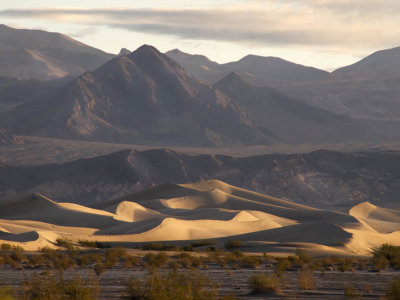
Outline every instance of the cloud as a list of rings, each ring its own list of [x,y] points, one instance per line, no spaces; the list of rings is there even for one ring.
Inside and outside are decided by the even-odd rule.
[[[242,2],[232,7],[176,9],[35,9],[12,9],[0,11],[0,16],[14,18],[45,19],[89,25],[103,25],[127,30],[174,36],[182,39],[227,41],[255,46],[273,46],[290,45],[307,48],[336,49],[341,52],[345,49],[362,49],[390,47],[396,43],[400,32],[400,0],[386,0],[385,5],[375,0],[288,0],[284,2],[276,0],[258,0],[260,1]],[[383,11],[380,7],[386,6]]]

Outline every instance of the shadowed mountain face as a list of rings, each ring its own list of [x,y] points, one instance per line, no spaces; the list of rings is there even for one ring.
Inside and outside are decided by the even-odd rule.
[[[368,201],[384,207],[398,207],[398,195],[400,191],[400,152],[359,153],[344,153],[329,151],[317,151],[306,154],[290,155],[264,155],[239,158],[220,155],[204,155],[190,156],[168,150],[157,150],[141,151],[127,150],[108,155],[87,159],[82,159],[67,163],[27,167],[0,166],[0,199],[4,200],[26,193],[41,193],[60,201],[93,204],[124,196],[159,184],[172,183],[184,183],[208,179],[219,179],[234,185],[304,204],[319,207],[349,207],[363,201]],[[176,192],[171,185],[170,194],[175,197],[184,197],[184,191]],[[138,195],[145,200],[147,195]]]
[[[353,141],[362,138],[368,139],[375,138],[373,133],[369,131],[369,137],[365,133],[365,127],[357,122],[314,107],[309,106],[286,96],[276,90],[266,87],[256,87],[243,80],[237,73],[232,73],[213,86],[222,91],[242,107],[252,118],[260,130],[268,130],[273,133],[286,143],[296,144],[307,143],[314,143],[318,141],[330,142],[337,141]]]
[[[200,55],[193,55],[185,53],[177,49],[166,52],[166,54],[175,60],[186,70],[191,74],[202,80],[210,83],[214,83],[232,72],[236,72],[252,84],[266,86],[278,86],[284,84],[291,84],[295,82],[301,82],[318,81],[329,76],[329,73],[315,68],[302,66],[298,64],[292,63],[276,57],[265,57],[253,55],[249,55],[238,61],[224,64],[220,64],[210,61],[207,57]]]
[[[190,76],[176,63],[150,46],[143,46],[127,56],[123,55],[111,60],[95,71],[86,73],[59,90],[54,94],[39,101],[19,106],[2,117],[4,123],[17,132],[26,134],[94,140],[142,143],[150,143],[204,145],[242,144],[253,143],[269,144],[273,138],[254,128],[251,121],[240,107],[224,94]]]
[[[38,100],[51,94],[55,92],[57,89],[66,84],[74,78],[71,76],[66,76],[66,77],[45,81],[30,79],[21,79],[6,77],[0,77],[0,113],[3,112],[8,111],[21,104],[27,102]]]
[[[88,70],[94,70],[108,60],[114,56],[112,55],[88,46],[61,34],[36,30],[14,29],[0,24],[0,76],[14,77],[22,79],[34,79],[47,80],[71,75],[76,76]]]

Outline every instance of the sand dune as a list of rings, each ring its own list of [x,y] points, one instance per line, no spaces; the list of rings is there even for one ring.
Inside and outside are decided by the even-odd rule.
[[[0,243],[5,242],[22,246],[30,251],[45,246],[56,247],[57,238],[66,237],[76,242],[81,239],[95,240],[132,246],[147,242],[160,241],[182,245],[194,240],[215,239],[218,247],[222,247],[224,242],[233,238],[243,240],[247,251],[282,253],[292,252],[296,247],[303,247],[315,255],[364,255],[384,243],[400,245],[400,211],[379,208],[369,203],[362,203],[350,209],[349,214],[316,209],[235,187],[216,180],[211,180],[192,184],[174,185],[164,185],[136,194],[116,199],[103,209],[94,209],[71,203],[58,203],[41,195],[33,195],[14,200],[0,206]]]

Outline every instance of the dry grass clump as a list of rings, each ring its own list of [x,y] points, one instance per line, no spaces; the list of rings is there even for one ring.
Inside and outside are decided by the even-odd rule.
[[[249,284],[252,291],[251,293],[254,294],[279,294],[280,292],[280,284],[279,279],[276,275],[272,274],[273,275],[266,275],[265,273],[261,273],[259,274],[255,274],[249,277]]]
[[[126,249],[122,248],[111,248],[106,251],[104,264],[105,268],[111,268],[121,261],[120,260],[125,258],[126,256],[127,258],[127,253]]]
[[[243,242],[237,239],[231,239],[231,240],[226,241],[224,245],[226,250],[229,250],[241,248],[243,246]]]
[[[0,300],[12,300],[16,299],[16,291],[8,287],[0,287]]]
[[[158,268],[162,267],[168,262],[169,258],[164,252],[160,252],[156,254],[152,253],[149,253],[144,257],[146,261],[148,266],[150,266],[150,268]]]
[[[179,251],[180,249],[178,246],[170,244],[159,243],[157,242],[152,242],[154,243],[149,243],[142,245],[144,246],[139,247],[139,249],[144,250],[164,251]]]
[[[388,300],[400,300],[400,277],[397,277],[389,282],[388,286],[387,297]]]
[[[195,272],[182,272],[174,270],[165,275],[162,275],[157,272],[150,273],[145,280],[130,279],[127,283],[126,292],[127,296],[131,299],[156,300],[174,300],[179,299],[192,300],[209,300],[218,299],[218,295],[216,286],[209,278]]]
[[[373,253],[373,264],[375,268],[379,271],[385,268],[389,265],[394,268],[399,269],[400,269],[400,247],[387,244],[383,244],[380,248],[376,249]]]
[[[303,269],[298,272],[297,281],[297,286],[302,289],[305,290],[311,290],[315,289],[316,284],[315,281],[314,274],[313,270],[309,269]]]
[[[346,284],[344,287],[344,294],[348,300],[349,299],[350,299],[354,300],[362,298],[362,296],[352,284]]]
[[[276,275],[281,276],[285,273],[287,269],[291,267],[292,265],[290,261],[287,257],[278,257],[277,259],[276,257],[275,274],[278,274]]]
[[[82,280],[80,276],[76,276],[71,280],[65,280],[61,275],[57,277],[51,275],[45,276],[41,276],[34,273],[31,278],[24,280],[22,284],[22,291],[21,300],[29,300],[33,299],[38,300],[62,300],[66,299],[73,300],[92,300],[97,299],[100,290],[98,282],[92,279],[86,281]]]

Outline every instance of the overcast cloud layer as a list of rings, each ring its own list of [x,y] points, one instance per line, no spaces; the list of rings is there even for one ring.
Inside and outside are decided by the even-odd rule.
[[[128,30],[176,36],[183,39],[218,40],[245,43],[251,45],[293,45],[305,47],[318,47],[340,51],[349,51],[356,48],[381,48],[397,46],[397,41],[400,34],[400,0],[385,0],[385,2],[374,0],[304,0],[266,1],[239,2],[228,8],[219,7],[215,8],[165,9],[161,8],[113,9],[10,9],[0,11],[0,16],[18,18],[46,19],[72,23],[78,23],[90,25],[103,25],[121,28]]]

